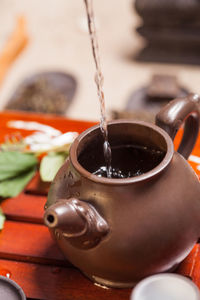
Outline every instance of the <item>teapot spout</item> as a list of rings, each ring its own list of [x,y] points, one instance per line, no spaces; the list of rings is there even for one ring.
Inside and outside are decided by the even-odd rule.
[[[52,230],[58,230],[62,232],[63,237],[67,239],[72,245],[76,247],[85,249],[93,247],[97,245],[104,236],[108,233],[109,229],[107,222],[105,221],[91,205],[83,201],[73,198],[68,199],[61,199],[47,209],[44,216],[44,223]]]
[[[72,237],[78,236],[83,234],[86,230],[86,222],[77,212],[73,204],[65,199],[61,199],[49,208],[46,211],[44,217],[44,223],[51,229],[59,229],[65,232],[65,236]]]

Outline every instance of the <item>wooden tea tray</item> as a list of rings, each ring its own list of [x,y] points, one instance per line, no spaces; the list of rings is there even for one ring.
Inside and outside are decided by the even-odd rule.
[[[37,174],[23,192],[17,197],[4,200],[1,204],[1,206],[7,218],[4,228],[0,234],[0,275],[8,276],[19,284],[25,292],[27,299],[58,300],[113,300],[128,300],[132,289],[104,289],[94,284],[83,275],[65,259],[52,239],[47,228],[43,224],[43,220],[44,206],[48,189],[47,185],[41,183]],[[0,142],[2,142],[6,134],[10,134],[19,130],[8,128],[6,125],[9,120],[16,120],[37,121],[44,124],[50,125],[63,132],[70,131],[74,131],[81,132],[95,123],[80,121],[70,120],[60,117],[44,115],[10,112],[0,112]],[[200,247],[197,243],[187,258],[182,262],[177,271],[179,273],[188,276],[200,287]],[[200,137],[193,153],[200,156]],[[20,130],[23,136],[30,134],[30,131]],[[197,172],[197,165],[193,163],[192,166]],[[178,143],[180,137],[177,137],[175,143]]]

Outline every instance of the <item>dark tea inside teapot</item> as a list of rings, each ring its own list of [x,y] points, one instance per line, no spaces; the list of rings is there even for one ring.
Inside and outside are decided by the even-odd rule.
[[[149,171],[158,165],[162,160],[165,156],[166,152],[157,147],[150,147],[146,145],[141,145],[133,143],[127,142],[126,144],[122,144],[116,145],[111,146],[111,166],[110,177],[122,179],[123,178],[129,178],[141,175]],[[81,165],[88,171],[100,177],[107,177],[107,168],[104,157],[103,152],[101,139],[98,139],[86,147],[79,156],[78,160]]]

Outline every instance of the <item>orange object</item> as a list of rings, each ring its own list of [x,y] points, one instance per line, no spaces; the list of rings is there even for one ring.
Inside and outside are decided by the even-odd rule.
[[[7,274],[23,288],[27,298],[50,300],[92,300],[96,299],[113,300],[129,300],[131,289],[104,289],[95,285],[83,275],[65,259],[50,236],[48,230],[43,224],[43,209],[46,199],[44,191],[39,190],[37,178],[34,178],[30,184],[18,197],[4,200],[1,205],[7,218],[5,223],[5,227],[0,234],[0,275],[8,276]],[[15,129],[6,127],[6,123],[11,120],[16,120],[35,121],[52,126],[63,132],[70,131],[75,131],[80,132],[95,124],[91,122],[69,120],[65,118],[47,115],[27,113],[5,112],[0,112],[0,142],[4,141],[4,136],[15,131]],[[200,287],[200,247],[197,243],[188,256],[178,267],[176,271],[178,273],[190,277],[197,286]],[[192,153],[200,157],[200,135],[196,146]],[[22,136],[25,136],[31,132],[20,129]],[[177,135],[176,144],[178,145],[180,141],[181,132]]]
[[[1,84],[8,71],[9,68],[14,61],[17,57],[22,51],[24,49],[28,42],[28,36],[26,30],[26,21],[24,16],[20,16],[17,20],[16,27],[7,41],[1,53],[0,54],[0,84]]]

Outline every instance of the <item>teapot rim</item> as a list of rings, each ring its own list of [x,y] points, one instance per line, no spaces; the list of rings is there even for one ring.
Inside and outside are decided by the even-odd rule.
[[[112,121],[108,122],[108,126],[116,124],[123,124],[127,123],[130,124],[134,124],[148,127],[157,132],[163,137],[165,141],[167,146],[167,150],[165,155],[162,161],[154,168],[149,171],[137,176],[128,178],[114,178],[98,177],[97,175],[93,174],[88,171],[83,167],[81,165],[78,160],[77,155],[77,151],[80,141],[86,136],[93,131],[99,129],[100,125],[98,124],[91,127],[87,129],[80,134],[78,136],[71,145],[69,159],[71,163],[75,169],[79,173],[84,177],[94,182],[109,185],[109,184],[114,185],[123,185],[130,184],[143,181],[152,178],[162,172],[168,165],[171,161],[174,153],[174,145],[172,140],[168,133],[161,128],[154,124],[149,123],[144,121],[131,120],[125,119],[119,119]]]

